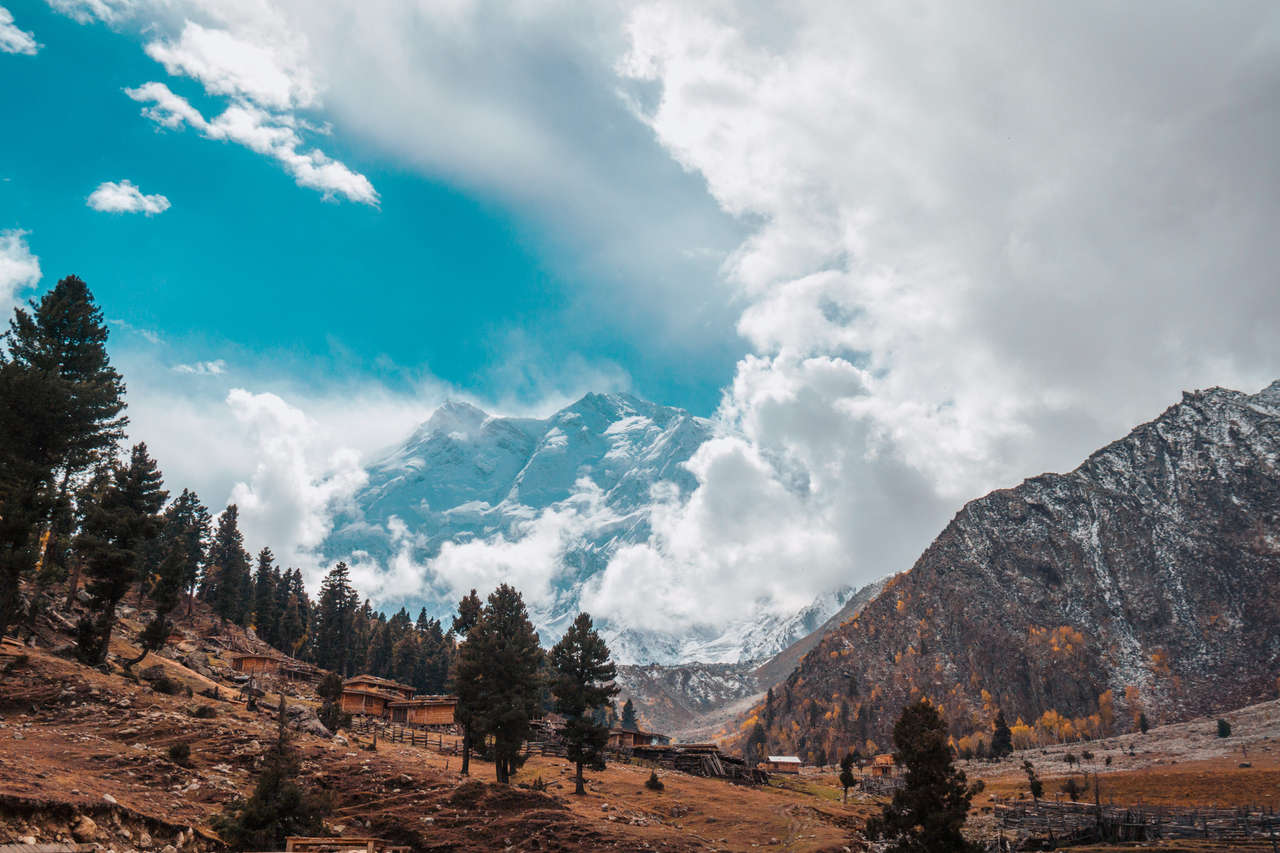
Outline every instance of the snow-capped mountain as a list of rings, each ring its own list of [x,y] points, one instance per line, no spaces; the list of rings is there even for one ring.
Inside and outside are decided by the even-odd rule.
[[[482,593],[504,579],[521,588],[544,641],[554,641],[577,612],[584,585],[604,570],[616,548],[648,539],[650,514],[658,501],[684,498],[697,484],[683,464],[712,433],[711,421],[629,395],[592,393],[545,419],[495,417],[468,403],[446,402],[401,445],[369,467],[367,483],[335,518],[333,531],[320,550],[326,557],[416,580],[412,589],[397,588],[389,603],[422,606],[447,621],[461,592],[476,586]],[[798,613],[778,618],[763,607],[722,631],[701,627],[682,634],[636,630],[624,624],[601,623],[616,660],[639,663],[736,662],[767,658],[814,629],[843,604],[850,592],[842,589],[822,597]],[[637,607],[643,606],[643,590],[637,590]]]

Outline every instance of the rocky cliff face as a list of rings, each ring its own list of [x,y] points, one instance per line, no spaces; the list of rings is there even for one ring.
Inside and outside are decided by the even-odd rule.
[[[910,570],[892,579],[861,614],[825,635],[765,706],[753,712],[768,729],[771,749],[828,754],[855,746],[889,748],[891,726],[905,702],[924,694],[942,706],[956,736],[988,728],[998,707],[1009,717],[1064,734],[1128,729],[1139,710],[1156,723],[1209,713],[1276,695],[1280,663],[1280,393],[1280,381],[1254,396],[1222,389],[1185,394],[1182,402],[1098,452],[1069,475],[1047,474],[967,503]]]

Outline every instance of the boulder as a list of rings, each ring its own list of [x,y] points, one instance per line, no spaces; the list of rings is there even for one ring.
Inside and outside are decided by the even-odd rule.
[[[72,834],[77,841],[83,843],[87,843],[92,842],[98,839],[100,835],[100,831],[97,825],[91,818],[86,815],[80,815],[76,819],[71,828]]]
[[[167,676],[165,669],[162,664],[154,664],[141,670],[138,674],[140,679],[150,682],[157,681]]]
[[[286,708],[286,716],[289,724],[292,728],[325,738],[329,738],[333,735],[328,728],[324,726],[319,719],[315,710],[308,706],[294,704]]]

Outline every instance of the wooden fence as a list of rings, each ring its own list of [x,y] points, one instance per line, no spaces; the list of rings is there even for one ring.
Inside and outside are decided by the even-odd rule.
[[[1256,808],[1221,809],[1139,805],[1125,806],[1043,801],[1002,800],[995,803],[993,811],[1000,820],[1003,829],[1043,838],[1055,845],[1184,839],[1202,839],[1216,841],[1234,841],[1280,839],[1280,816],[1273,811]]]

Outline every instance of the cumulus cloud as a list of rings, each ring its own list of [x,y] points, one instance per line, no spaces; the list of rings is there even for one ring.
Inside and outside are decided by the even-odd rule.
[[[109,23],[114,23],[131,14],[138,4],[135,0],[46,0],[51,7],[81,23],[87,23],[97,20]]]
[[[274,114],[248,103],[234,103],[212,120],[208,120],[184,98],[174,93],[164,83],[148,82],[139,87],[126,89],[128,97],[145,104],[143,115],[165,128],[178,129],[187,124],[209,139],[234,142],[278,161],[294,178],[298,185],[319,190],[328,198],[340,195],[350,200],[376,206],[380,200],[370,181],[317,149],[302,150],[304,143],[296,128],[296,122],[290,116]]]
[[[150,216],[164,212],[171,206],[168,198],[160,194],[143,194],[139,188],[126,179],[119,182],[103,182],[87,197],[87,205],[94,210],[116,213],[143,213]]]
[[[21,300],[22,291],[35,286],[41,278],[41,270],[38,258],[31,251],[26,241],[27,232],[22,230],[0,231],[0,308],[7,317]]]
[[[225,399],[239,425],[243,428],[258,460],[250,479],[236,483],[229,498],[240,510],[245,538],[262,542],[270,536],[273,549],[285,561],[293,563],[321,542],[330,530],[331,505],[351,495],[367,478],[354,449],[340,448],[319,461],[315,459],[318,425],[303,412],[272,393],[254,393],[235,387]]]
[[[21,29],[16,26],[12,15],[7,8],[0,6],[0,52],[30,55],[35,55],[38,51],[40,46],[36,41],[33,33]]]

